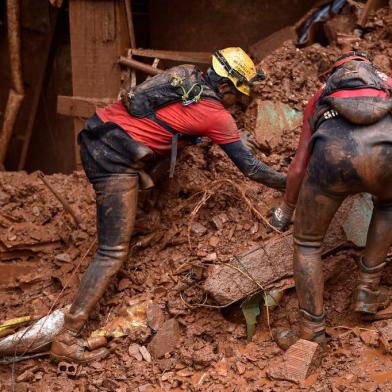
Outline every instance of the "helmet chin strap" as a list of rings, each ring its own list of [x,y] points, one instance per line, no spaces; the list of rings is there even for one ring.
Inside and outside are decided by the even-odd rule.
[[[223,93],[221,91],[219,87],[222,83],[228,83],[230,86],[230,80],[226,78],[220,76],[214,71],[212,67],[209,67],[207,71],[204,76],[206,82],[221,98],[223,97]]]

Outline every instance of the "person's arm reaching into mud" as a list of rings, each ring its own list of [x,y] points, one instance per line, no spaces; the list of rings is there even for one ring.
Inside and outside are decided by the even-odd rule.
[[[229,143],[219,145],[239,169],[246,176],[255,181],[279,190],[284,190],[286,186],[286,176],[272,169],[267,165],[257,159],[243,143],[241,140]]]
[[[286,230],[291,220],[297,201],[299,193],[306,171],[307,166],[310,158],[309,144],[312,134],[310,127],[309,119],[315,109],[317,101],[322,93],[323,89],[320,89],[309,101],[304,113],[303,125],[297,150],[294,158],[289,167],[287,178],[286,190],[282,204],[273,210],[270,222],[273,226],[282,231]]]

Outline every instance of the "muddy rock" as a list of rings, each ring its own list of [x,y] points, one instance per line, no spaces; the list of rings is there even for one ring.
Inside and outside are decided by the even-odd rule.
[[[150,363],[152,359],[151,360],[151,355],[145,346],[140,346],[139,349],[139,351],[143,358],[146,362]]]
[[[165,354],[173,352],[179,342],[180,334],[180,329],[178,321],[173,318],[165,322],[161,327],[148,345],[148,349],[152,356],[156,359],[163,358]]]
[[[137,360],[137,361],[141,361],[143,359],[142,355],[140,351],[140,347],[142,347],[138,344],[134,344],[136,343],[129,345],[128,351],[129,355]]]
[[[194,222],[192,225],[191,231],[195,234],[199,236],[201,236],[207,233],[207,228],[201,224],[197,222]]]
[[[372,323],[372,326],[379,332],[380,336],[380,343],[383,349],[386,353],[392,353],[392,319],[387,319],[389,320],[382,320]]]
[[[189,366],[193,366],[194,368],[199,370],[209,366],[218,359],[218,355],[214,353],[213,349],[210,345],[206,345],[199,349],[184,347],[181,350],[181,359]]]
[[[161,308],[158,304],[151,303],[147,305],[147,312],[146,310],[147,322],[148,326],[154,331],[158,331],[165,321],[165,317]]]

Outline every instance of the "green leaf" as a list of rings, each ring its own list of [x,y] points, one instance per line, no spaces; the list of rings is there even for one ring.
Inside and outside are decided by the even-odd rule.
[[[246,321],[247,329],[247,339],[249,343],[251,341],[255,331],[255,327],[257,318],[260,314],[260,307],[259,305],[263,298],[262,293],[257,293],[246,300],[241,306],[242,311]]]

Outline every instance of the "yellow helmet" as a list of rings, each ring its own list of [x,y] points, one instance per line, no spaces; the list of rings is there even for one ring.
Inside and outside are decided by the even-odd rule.
[[[240,92],[246,95],[250,96],[250,87],[254,81],[266,79],[264,73],[257,73],[255,65],[249,56],[240,47],[229,47],[215,52],[212,57],[212,66],[214,70],[219,76],[228,78]]]

